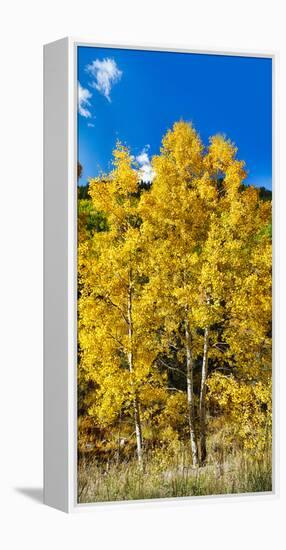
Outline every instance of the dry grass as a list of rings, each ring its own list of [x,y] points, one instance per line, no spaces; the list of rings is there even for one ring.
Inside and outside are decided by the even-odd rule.
[[[268,453],[258,458],[253,456],[238,453],[234,456],[230,456],[224,461],[207,464],[204,468],[192,469],[189,462],[190,456],[188,449],[183,448],[171,456],[164,457],[163,451],[149,455],[145,460],[144,467],[141,471],[135,459],[128,462],[117,464],[111,464],[108,468],[99,465],[92,459],[79,461],[78,478],[78,501],[82,503],[129,500],[209,495],[216,495],[261,492],[272,491],[271,455]]]

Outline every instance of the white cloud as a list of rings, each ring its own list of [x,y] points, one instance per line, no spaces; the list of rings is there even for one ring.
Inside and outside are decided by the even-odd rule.
[[[137,162],[141,165],[148,164],[149,162],[149,158],[147,153],[143,150],[136,158]]]
[[[92,123],[88,123],[87,126],[91,128],[94,128],[96,126]]]
[[[87,65],[85,69],[86,71],[93,79],[90,85],[101,93],[110,103],[110,93],[113,85],[120,80],[122,75],[122,71],[118,68],[116,63],[114,59],[106,58],[101,61],[97,59],[91,62],[93,63]]]
[[[143,149],[136,158],[136,160],[139,166],[139,173],[142,180],[146,183],[151,182],[153,179],[155,175],[154,171],[152,168],[148,152],[149,146],[147,146],[143,148]]]
[[[92,96],[92,95],[89,90],[86,89],[82,87],[80,83],[78,81],[78,110],[80,115],[86,118],[91,118],[91,113],[89,109],[88,108],[91,104],[89,100]]]

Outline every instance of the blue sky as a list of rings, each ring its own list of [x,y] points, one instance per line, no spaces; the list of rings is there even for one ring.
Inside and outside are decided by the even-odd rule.
[[[238,148],[238,158],[245,160],[248,172],[247,183],[272,188],[272,59],[214,55],[174,53],[91,47],[78,47],[79,110],[78,115],[78,157],[84,169],[80,184],[86,183],[87,179],[109,169],[113,150],[117,139],[129,146],[141,167],[143,179],[148,179],[151,173],[150,158],[159,152],[162,137],[175,121],[182,119],[192,122],[206,145],[211,134],[222,133],[235,142]]]

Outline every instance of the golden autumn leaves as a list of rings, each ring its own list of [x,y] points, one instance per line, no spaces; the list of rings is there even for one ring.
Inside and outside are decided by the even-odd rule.
[[[237,431],[243,445],[246,438],[249,445],[269,423],[271,411],[271,243],[268,230],[271,219],[271,203],[260,201],[258,190],[241,186],[245,175],[244,163],[236,159],[236,147],[222,136],[214,136],[206,149],[193,127],[186,122],[177,122],[163,139],[160,154],[154,157],[152,163],[155,177],[149,189],[141,190],[137,169],[127,148],[119,144],[114,152],[113,171],[90,181],[89,186],[92,208],[105,216],[105,230],[88,231],[79,222],[78,274],[79,278],[78,326],[79,332],[79,385],[83,411],[111,445],[119,433],[136,444],[138,462],[143,465],[145,448],[169,443],[179,439],[189,441],[193,465],[203,464],[207,461],[208,406],[211,414],[214,409],[232,426],[244,423]],[[80,435],[79,448],[85,449],[85,436],[84,432]],[[242,413],[248,408],[253,414]]]

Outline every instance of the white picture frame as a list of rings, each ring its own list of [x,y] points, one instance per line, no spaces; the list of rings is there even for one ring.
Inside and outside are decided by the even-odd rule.
[[[107,505],[99,503],[87,504],[77,504],[77,367],[76,363],[77,349],[77,146],[77,47],[82,46],[132,48],[132,46],[99,44],[72,38],[66,38],[45,45],[44,50],[44,503],[66,512],[72,512]],[[198,499],[225,499],[234,498],[242,500],[252,498],[258,499],[275,498],[278,494],[278,463],[277,421],[278,394],[277,389],[278,379],[277,364],[273,353],[273,395],[274,409],[273,432],[273,489],[271,493],[240,495],[236,496],[187,497],[172,499],[179,503],[187,505],[196,503]],[[273,53],[232,51],[226,52],[151,46],[134,49],[263,57],[272,58],[273,76],[273,176],[274,206],[273,213],[276,227],[275,213],[276,191],[276,125],[275,96],[276,64],[277,55]],[[152,499],[152,505],[168,505],[170,499]],[[146,501],[128,501],[127,506],[146,505]],[[110,503],[116,507],[122,503]],[[274,310],[278,303],[274,299]]]

